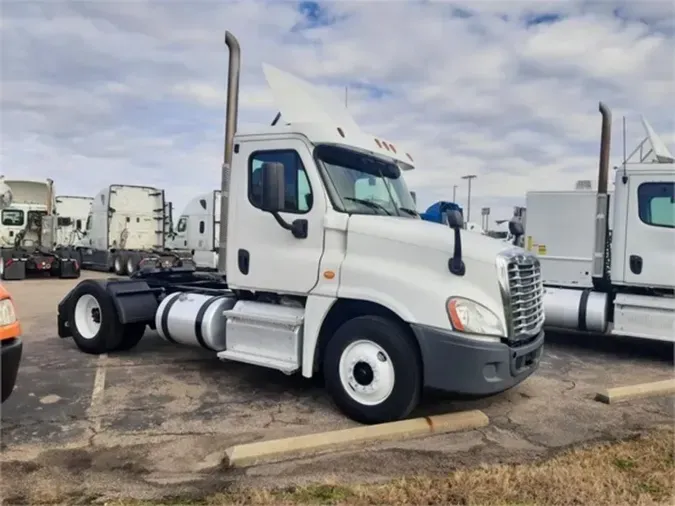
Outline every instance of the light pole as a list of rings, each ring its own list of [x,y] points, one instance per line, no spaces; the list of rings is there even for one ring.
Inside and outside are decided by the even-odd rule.
[[[452,199],[453,203],[456,203],[456,192],[458,185],[453,185],[453,197]]]
[[[471,199],[471,181],[477,177],[476,175],[471,174],[469,175],[462,176],[462,179],[468,180],[468,192],[467,213],[467,221],[466,219],[467,225],[470,221]]]

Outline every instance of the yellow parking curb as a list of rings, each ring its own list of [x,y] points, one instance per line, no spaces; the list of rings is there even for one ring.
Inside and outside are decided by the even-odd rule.
[[[595,399],[606,404],[612,404],[620,401],[663,395],[675,394],[675,379],[633,385],[606,389],[605,391],[597,393]]]
[[[252,443],[232,446],[225,451],[230,467],[243,467],[271,460],[275,460],[285,455],[303,452],[331,449],[344,445],[361,442],[371,442],[397,438],[407,438],[479,428],[488,425],[489,419],[482,411],[476,410],[413,419],[367,426],[361,426],[347,429]]]

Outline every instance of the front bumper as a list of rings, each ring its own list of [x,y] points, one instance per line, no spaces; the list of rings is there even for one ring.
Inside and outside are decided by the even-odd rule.
[[[465,395],[486,396],[504,391],[518,384],[535,372],[538,367],[543,352],[544,332],[540,332],[534,339],[520,346],[512,346],[499,342],[482,342],[469,339],[457,332],[418,325],[411,325],[420,346],[424,367],[424,388]]]
[[[15,385],[22,354],[23,343],[20,337],[13,337],[15,338],[4,339],[0,341],[1,367],[1,401],[4,402],[11,394]]]

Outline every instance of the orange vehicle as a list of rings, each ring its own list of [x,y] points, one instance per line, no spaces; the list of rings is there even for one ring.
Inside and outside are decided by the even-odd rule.
[[[0,283],[0,340],[1,362],[1,402],[4,402],[11,394],[14,388],[21,359],[23,343],[20,337],[21,333],[21,327],[17,317],[12,298],[6,288]]]

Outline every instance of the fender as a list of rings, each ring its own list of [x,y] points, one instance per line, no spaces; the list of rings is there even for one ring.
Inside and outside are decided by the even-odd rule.
[[[74,297],[80,286],[96,284],[102,286],[113,301],[120,323],[125,324],[143,322],[152,325],[159,304],[158,297],[161,292],[161,288],[151,288],[145,280],[133,279],[123,279],[93,280],[89,279],[81,282],[69,292],[58,304],[57,313],[58,336],[62,338],[71,337],[72,333],[68,325],[68,316],[72,308]]]

